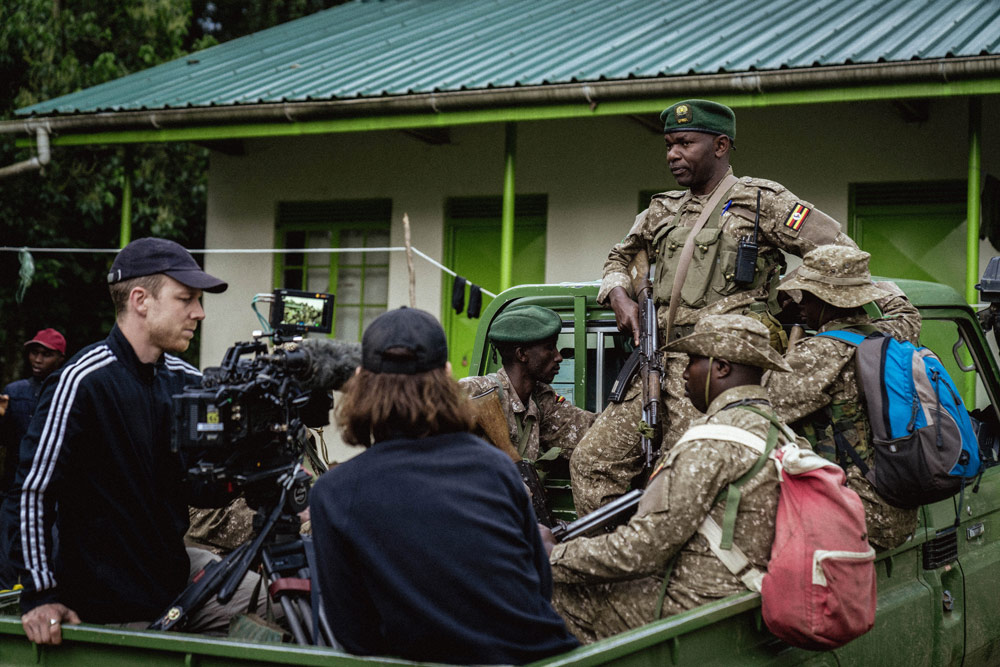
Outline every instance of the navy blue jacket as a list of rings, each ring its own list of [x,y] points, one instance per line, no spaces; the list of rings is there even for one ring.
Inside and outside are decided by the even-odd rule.
[[[9,404],[4,416],[0,421],[0,445],[3,449],[4,463],[3,474],[0,480],[0,494],[5,494],[9,489],[13,481],[18,459],[19,443],[26,433],[40,396],[42,381],[34,377],[30,377],[8,384],[0,393],[9,395]]]
[[[358,654],[399,656],[412,660],[469,664],[526,663],[572,649],[578,644],[551,605],[551,572],[527,492],[513,463],[501,451],[464,432],[411,440],[383,441],[321,476],[310,496],[317,569],[315,576],[334,634],[347,650]]]
[[[164,355],[154,364],[142,364],[116,325],[105,341],[86,347],[46,380],[38,408],[22,444],[15,484],[21,494],[10,493],[3,506],[2,547],[10,548],[11,559],[25,588],[20,601],[23,612],[48,602],[60,602],[77,612],[84,621],[98,623],[155,620],[187,584],[190,566],[182,538],[188,526],[187,502],[182,485],[183,470],[179,457],[170,453],[171,396],[201,378],[198,370],[174,356]],[[54,563],[50,534],[56,520],[59,537],[58,561]]]

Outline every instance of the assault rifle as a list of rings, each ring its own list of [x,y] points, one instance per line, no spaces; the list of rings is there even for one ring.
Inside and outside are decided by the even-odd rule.
[[[635,489],[602,507],[569,524],[558,525],[552,529],[552,535],[557,542],[562,542],[579,537],[594,535],[609,527],[623,523],[636,512],[641,497],[643,493],[643,489]]]
[[[537,471],[532,463],[523,459],[510,440],[507,421],[500,400],[497,387],[494,387],[470,399],[477,425],[487,440],[507,454],[516,465],[521,477],[529,492],[537,520],[544,525],[551,528],[561,525],[548,507],[546,495]]]
[[[656,308],[654,303],[648,256],[645,250],[641,250],[636,256],[631,266],[632,286],[638,302],[640,331],[639,336],[639,368],[642,385],[642,421],[640,425],[641,446],[644,457],[644,474],[648,477],[659,454],[660,442],[660,401],[662,366],[658,350],[658,328]]]

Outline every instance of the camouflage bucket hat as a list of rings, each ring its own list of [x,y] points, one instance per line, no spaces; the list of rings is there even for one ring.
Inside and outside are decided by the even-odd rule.
[[[666,346],[667,351],[686,353],[692,355],[721,359],[733,363],[754,366],[769,370],[787,372],[791,369],[777,352],[770,346],[770,333],[764,325],[755,319],[743,315],[728,314],[703,317],[696,324],[692,334],[674,341]]]
[[[858,307],[880,298],[887,297],[889,293],[877,287],[872,282],[869,267],[870,254],[859,249],[833,245],[824,245],[816,248],[805,255],[801,266],[783,279],[778,288],[783,291],[800,290],[811,293],[830,304],[843,308]]]

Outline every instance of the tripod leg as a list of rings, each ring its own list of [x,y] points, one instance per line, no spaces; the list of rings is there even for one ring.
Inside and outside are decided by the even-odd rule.
[[[324,607],[320,604],[317,615],[318,617],[319,632],[325,640],[328,646],[337,650],[343,650],[343,647],[335,638]]]
[[[293,636],[297,644],[302,645],[312,645],[311,636],[307,629],[304,627],[303,620],[299,615],[299,611],[293,605],[291,600],[285,595],[281,595],[278,599],[281,605]]]

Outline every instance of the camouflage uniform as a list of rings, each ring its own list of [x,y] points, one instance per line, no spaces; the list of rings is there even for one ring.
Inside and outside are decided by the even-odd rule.
[[[696,532],[708,513],[721,525],[726,502],[715,502],[720,491],[747,472],[760,456],[746,445],[720,440],[693,440],[678,445],[661,456],[634,518],[611,534],[573,540],[556,546],[550,557],[554,582],[553,605],[579,640],[590,642],[651,622],[654,618],[664,574],[674,555],[678,554],[664,597],[663,615],[675,614],[747,589],[710,550],[705,539]],[[773,539],[779,491],[775,467],[767,464],[762,471],[744,484],[733,538],[757,568],[766,568]],[[714,399],[705,416],[692,422],[737,426],[765,439],[771,426],[767,419],[733,404],[746,400],[762,402],[766,394],[761,387],[749,385],[727,390]]]
[[[507,372],[502,368],[493,374],[463,378],[458,382],[471,397],[499,386],[501,390],[500,399],[508,423],[511,442],[525,460],[536,461],[554,448],[560,449],[544,458],[554,458],[555,453],[567,458],[595,419],[597,415],[574,405],[558,394],[547,384],[538,382],[526,407],[512,386]],[[527,425],[526,441],[521,447],[521,424]]]
[[[777,309],[774,290],[784,263],[781,250],[800,257],[819,245],[832,244],[854,247],[854,243],[840,231],[839,223],[773,181],[748,177],[740,178],[697,237],[696,250],[681,293],[682,303],[678,305],[672,337],[686,335],[698,319],[710,314],[743,313],[765,320]],[[693,226],[711,195],[697,196],[687,190],[661,193],[653,197],[648,208],[639,215],[623,241],[610,250],[598,299],[603,304],[614,287],[622,287],[633,297],[628,265],[639,251],[644,249],[657,264],[654,294],[659,325],[663,329],[666,323],[673,273],[688,228]],[[577,514],[587,514],[625,492],[643,465],[636,428],[641,415],[640,389],[636,380],[622,403],[609,405],[580,443],[570,464]],[[662,391],[663,409],[663,447],[668,447],[682,435],[696,412],[684,395],[681,375],[687,362],[684,355],[665,353]],[[734,284],[732,275],[737,240],[753,233],[758,191],[761,195],[756,281],[747,286]]]
[[[764,380],[770,399],[781,417],[789,422],[794,430],[808,439],[818,453],[832,461],[838,461],[833,432],[835,427],[871,469],[875,467],[874,451],[871,447],[871,432],[864,401],[860,395],[856,377],[855,347],[826,337],[810,337],[802,340],[784,358],[794,372],[772,375]],[[903,543],[916,529],[918,510],[896,508],[880,497],[853,463],[846,468],[848,486],[861,497],[865,510],[869,542],[878,549],[890,549]],[[919,313],[896,286],[889,283],[878,283],[884,296],[874,301],[884,315],[875,321],[865,314],[831,320],[819,328],[820,332],[842,329],[859,329],[863,333],[871,328],[917,344],[921,320]],[[844,298],[851,286],[835,285],[839,298]],[[867,253],[851,252],[863,256],[867,276]],[[873,292],[852,302],[865,301]],[[836,250],[831,248],[827,252],[832,255]]]
[[[214,509],[201,509],[189,507],[190,527],[185,536],[185,544],[206,549],[218,555],[227,554],[248,540],[252,537],[254,512],[247,505],[241,496],[224,508]]]

